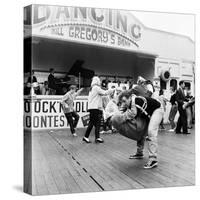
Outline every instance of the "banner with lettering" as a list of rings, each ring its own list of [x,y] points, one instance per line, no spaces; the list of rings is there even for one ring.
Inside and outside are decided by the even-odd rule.
[[[69,128],[69,126],[63,112],[62,107],[60,101],[61,100],[61,96],[46,96],[44,97],[38,96],[34,98],[24,98],[24,125],[25,129],[31,129],[35,130],[44,129],[52,129]],[[74,107],[75,111],[79,114],[80,118],[77,127],[83,127],[87,125],[88,118],[88,114],[87,110],[88,106],[88,102],[87,97],[77,97],[77,98],[74,103]]]
[[[128,11],[109,9],[90,8],[78,7],[49,6],[46,5],[33,5],[24,9],[24,36],[27,37],[32,36],[56,39],[70,41],[100,45],[113,47],[120,48],[124,48],[133,50],[137,50],[139,47],[139,43],[141,39],[143,30],[142,24]]]

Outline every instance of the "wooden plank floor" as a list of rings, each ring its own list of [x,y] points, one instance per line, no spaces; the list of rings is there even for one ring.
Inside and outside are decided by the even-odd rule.
[[[129,155],[136,151],[136,142],[126,138],[118,134],[112,134],[102,135],[105,141],[103,144],[96,144],[93,142],[88,145],[81,141],[85,130],[80,128],[77,132],[79,137],[72,137],[68,130],[48,131],[32,132],[32,191],[34,195],[69,193],[92,192],[115,190],[164,187],[179,186],[189,186],[195,184],[195,135],[193,129],[191,135],[178,135],[164,131],[159,133],[158,142],[159,140],[159,167],[149,170],[143,169],[143,165],[147,161],[148,155],[145,147],[145,158],[142,160],[132,160],[128,159]],[[94,133],[91,133],[90,139],[94,141]]]

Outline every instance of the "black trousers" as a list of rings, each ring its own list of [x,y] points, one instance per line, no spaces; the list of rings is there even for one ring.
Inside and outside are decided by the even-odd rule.
[[[74,111],[73,112],[67,113],[65,113],[65,115],[67,119],[68,125],[69,123],[70,129],[72,134],[75,133],[75,129],[78,123],[79,119],[79,115]]]
[[[188,132],[187,125],[187,117],[186,110],[183,109],[182,106],[180,106],[178,107],[179,115],[178,121],[177,123],[176,132],[180,133],[181,131],[181,129],[183,129],[183,133],[187,133]]]
[[[102,111],[97,109],[93,109],[89,110],[90,115],[90,119],[89,124],[86,130],[85,137],[88,138],[93,127],[94,125],[95,127],[95,139],[99,138],[99,134],[101,122],[102,115]]]

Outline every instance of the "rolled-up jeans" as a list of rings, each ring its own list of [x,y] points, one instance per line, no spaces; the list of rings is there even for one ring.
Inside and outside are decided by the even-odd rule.
[[[148,127],[148,140],[147,138],[148,144],[148,148],[149,158],[154,158],[155,160],[157,159],[157,155],[158,147],[157,138],[159,126],[163,118],[164,113],[164,109],[161,107],[157,109],[153,112],[153,113],[150,119]],[[144,147],[144,143],[145,139],[144,137],[139,141],[137,143],[137,153],[139,154],[143,154]]]

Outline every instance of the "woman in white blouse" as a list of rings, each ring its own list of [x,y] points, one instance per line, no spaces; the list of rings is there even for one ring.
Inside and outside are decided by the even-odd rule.
[[[102,143],[104,142],[102,138],[101,139],[99,135],[101,120],[102,116],[103,106],[102,97],[110,94],[115,91],[113,90],[105,90],[101,89],[101,82],[99,78],[99,77],[96,76],[92,78],[91,89],[89,93],[88,102],[88,110],[90,114],[90,119],[89,124],[86,131],[85,135],[83,139],[86,143],[90,143],[89,136],[94,125],[95,127],[95,142],[98,143]]]

